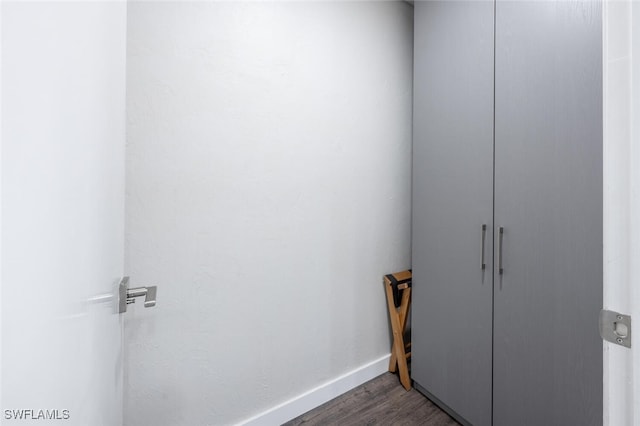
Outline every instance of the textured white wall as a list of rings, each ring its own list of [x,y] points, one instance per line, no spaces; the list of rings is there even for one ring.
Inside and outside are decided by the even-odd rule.
[[[125,424],[194,425],[234,423],[263,411],[390,352],[390,341],[381,275],[410,267],[410,174],[412,86],[412,6],[401,2],[250,2],[132,2],[128,12],[128,106],[126,267],[134,285],[158,284],[158,306],[154,309],[133,308],[126,322]]]

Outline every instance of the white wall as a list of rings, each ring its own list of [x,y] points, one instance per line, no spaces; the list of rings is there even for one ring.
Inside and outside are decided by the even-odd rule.
[[[2,134],[3,122],[3,101],[2,103],[3,96],[2,77],[3,61],[2,54],[0,51],[0,165],[2,162],[2,148],[4,139]],[[2,257],[2,210],[1,206],[2,200],[2,173],[0,168],[0,301],[3,300],[2,291],[3,283],[2,274],[3,276]],[[2,331],[3,325],[2,312],[0,309],[0,383],[3,383],[2,362]],[[3,5],[0,0],[0,48],[3,44],[3,35],[4,31],[3,16]],[[0,386],[0,406],[2,406],[3,396],[2,386]]]
[[[227,424],[244,420],[390,353],[390,338],[381,275],[410,267],[410,174],[412,86],[412,6],[399,2],[245,2],[132,2],[128,12],[128,126],[126,267],[134,285],[158,284],[158,306],[154,309],[134,308],[126,323],[125,421],[126,425]]]
[[[604,2],[604,152],[604,308],[633,315],[633,325],[637,328],[640,315],[640,229],[639,223],[640,213],[640,144],[640,85],[637,77],[640,72],[640,6],[637,2],[613,0]],[[640,420],[640,352],[637,348],[640,335],[636,330],[632,335],[634,348],[630,349],[604,342],[604,424],[612,426],[639,424]]]
[[[122,275],[124,259],[124,232],[126,3],[122,2],[4,2],[0,3],[2,35],[1,52],[1,182],[2,273],[1,328],[2,345],[1,418],[7,424],[53,424],[57,421],[8,420],[5,410],[58,410],[56,417],[64,417],[64,410],[68,410],[69,419],[59,423],[82,426],[116,425],[122,423],[122,334],[121,317],[115,313],[111,291]],[[88,303],[101,295],[103,303]]]

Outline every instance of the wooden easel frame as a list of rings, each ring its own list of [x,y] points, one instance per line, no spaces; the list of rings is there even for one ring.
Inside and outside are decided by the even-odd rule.
[[[384,276],[384,281],[390,320],[393,334],[393,342],[389,367],[389,371],[393,373],[398,371],[401,383],[406,390],[411,390],[411,381],[408,369],[407,359],[411,356],[411,352],[406,352],[406,349],[410,347],[411,343],[405,344],[404,340],[404,336],[407,320],[408,312],[411,300],[411,284],[412,272],[408,270]],[[399,300],[399,306],[396,306]]]

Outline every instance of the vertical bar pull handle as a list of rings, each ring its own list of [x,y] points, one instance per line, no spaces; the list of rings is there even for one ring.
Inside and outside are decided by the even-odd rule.
[[[498,264],[499,274],[502,275],[504,270],[503,267],[503,253],[502,255],[503,247],[503,241],[504,227],[499,227],[498,249]]]
[[[482,228],[482,234],[481,241],[482,245],[481,250],[481,269],[484,270],[486,266],[485,261],[485,245],[486,235],[487,225],[483,223]]]

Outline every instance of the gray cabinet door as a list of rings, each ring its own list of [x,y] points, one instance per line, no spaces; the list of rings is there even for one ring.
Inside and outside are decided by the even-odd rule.
[[[598,425],[602,423],[602,343],[598,331],[598,314],[602,304],[602,63],[601,3],[597,2],[569,1],[519,2],[498,0],[496,5],[495,228],[503,227],[503,273],[499,274],[496,261],[494,310],[494,424],[498,426],[527,425]]]
[[[493,151],[493,3],[484,1],[450,2],[415,2],[414,135],[413,162],[413,246],[412,377],[420,390],[457,413],[458,417],[479,426],[491,424],[492,311]],[[485,244],[485,270],[481,268],[482,225],[487,226]]]

